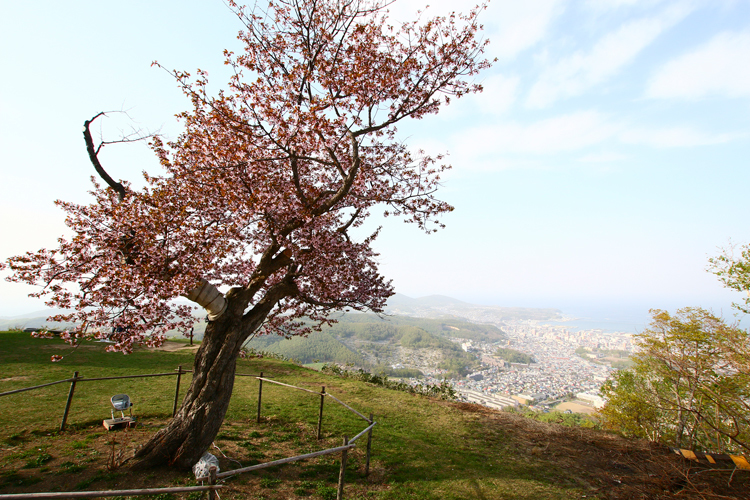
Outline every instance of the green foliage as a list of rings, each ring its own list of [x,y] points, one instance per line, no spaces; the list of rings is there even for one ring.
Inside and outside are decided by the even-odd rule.
[[[400,316],[392,316],[382,317],[372,314],[348,313],[336,318],[338,322],[330,327],[332,333],[336,336],[354,336],[363,340],[382,341],[399,337],[403,332],[402,328],[411,327],[416,327],[438,337],[450,337],[490,341],[502,340],[507,337],[501,330],[493,325],[477,324],[454,318],[447,318],[435,319]]]
[[[42,480],[38,476],[34,476],[22,475],[17,472],[13,471],[8,473],[3,476],[3,483],[8,485],[19,486],[27,486],[35,484]]]
[[[628,359],[628,360],[617,361],[613,361],[610,363],[611,367],[617,370],[624,370],[630,368],[635,364],[632,360]]]
[[[451,353],[451,354],[438,363],[438,368],[446,370],[445,374],[446,378],[462,378],[477,369],[479,365],[475,357],[468,353],[461,351]]]
[[[294,337],[289,339],[273,336],[263,336],[254,339],[246,345],[246,353],[251,356],[273,356],[306,364],[321,362],[356,366],[379,373],[384,372],[388,376],[402,378],[416,378],[423,375],[416,368],[404,373],[386,366],[384,360],[395,356],[399,345],[411,349],[436,349],[442,352],[443,361],[436,367],[447,371],[446,376],[451,378],[464,376],[477,368],[478,364],[475,355],[464,352],[459,345],[451,341],[446,337],[481,338],[503,338],[504,334],[492,325],[476,325],[459,320],[432,320],[419,318],[391,317],[384,319],[372,314],[349,314],[337,318],[338,322],[306,337]],[[370,361],[365,361],[364,355],[370,355]]]
[[[647,438],[652,441],[659,441],[662,437],[662,431],[671,423],[665,419],[670,416],[658,410],[658,399],[653,392],[642,390],[646,385],[646,375],[640,367],[632,370],[623,370],[615,372],[601,387],[600,394],[607,400],[605,407],[600,410],[600,414],[603,418],[605,427],[617,430],[627,436]]]
[[[555,423],[571,427],[595,428],[599,428],[599,424],[589,416],[578,413],[566,413],[555,410],[547,413],[534,411],[526,409],[515,409],[510,407],[503,410],[511,413],[515,412],[537,421],[545,423]]]
[[[337,489],[334,487],[322,484],[317,487],[316,493],[320,496],[321,499],[326,500],[336,500],[337,496]]]
[[[598,349],[596,352],[606,357],[624,358],[628,358],[630,356],[630,352],[625,350],[617,349]]]
[[[393,378],[422,378],[424,375],[420,370],[412,368],[393,368],[389,366],[381,366],[376,367],[374,371],[377,373]]]
[[[709,259],[710,267],[710,271],[718,277],[725,287],[740,292],[747,293],[750,289],[750,245],[744,245],[739,250],[739,255],[735,255],[735,248],[730,247],[721,255],[717,257]],[[750,293],[744,298],[743,303],[732,303],[735,308],[746,314],[750,314]]]
[[[23,468],[37,468],[42,466],[54,458],[50,454],[43,452],[37,456],[26,463]]]
[[[261,487],[270,489],[278,487],[281,483],[280,479],[265,476],[260,479],[260,483]]]
[[[637,351],[633,358],[633,368],[616,372],[602,387],[601,393],[607,402],[601,413],[607,427],[619,430],[627,435],[642,437],[680,447],[703,451],[750,452],[750,338],[747,332],[725,324],[723,320],[700,308],[679,309],[674,317],[665,311],[653,310],[650,327],[637,336]]]
[[[329,332],[314,332],[306,337],[297,336],[287,339],[279,337],[262,337],[247,344],[247,348],[275,353],[289,359],[293,359],[303,363],[310,363],[316,360],[327,362],[354,363],[362,363],[362,357],[358,354],[333,337]],[[276,340],[269,344],[269,340]]]
[[[71,461],[67,461],[62,463],[59,467],[62,474],[74,474],[82,471],[88,468],[82,464],[77,464]]]
[[[393,381],[382,375],[376,375],[361,369],[353,370],[344,369],[336,365],[325,365],[322,371],[345,378],[353,379],[400,391],[448,400],[456,400],[457,394],[451,385],[445,379],[438,384],[428,384],[418,383],[413,385],[402,382]]]
[[[530,355],[519,351],[507,348],[500,348],[495,352],[495,356],[499,357],[504,360],[513,363],[520,363],[527,364],[535,362],[534,358]]]
[[[399,342],[403,347],[412,348],[445,348],[452,349],[456,345],[447,340],[435,336],[420,328],[414,327],[406,327],[401,329]]]

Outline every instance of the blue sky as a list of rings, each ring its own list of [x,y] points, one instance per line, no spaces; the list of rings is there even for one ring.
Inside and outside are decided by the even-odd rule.
[[[392,219],[371,221],[386,226],[376,246],[381,253],[382,271],[394,280],[397,291],[412,296],[442,294],[481,304],[637,310],[701,305],[731,317],[730,303],[740,297],[727,291],[706,271],[707,259],[731,243],[748,243],[750,164],[750,2],[738,0],[526,0],[522,2],[495,0],[483,14],[490,55],[499,61],[480,77],[486,92],[457,101],[437,116],[403,125],[399,131],[412,147],[447,154],[454,168],[446,178],[442,196],[457,208],[445,220],[449,228],[430,237]],[[127,109],[131,120],[117,115],[104,121],[102,132],[110,138],[132,125],[174,137],[180,132],[173,115],[189,106],[171,78],[150,64],[155,59],[168,68],[208,71],[214,90],[227,81],[221,50],[237,48],[236,33],[241,26],[221,1],[159,1],[155,2],[53,1],[7,3],[0,21],[0,165],[4,195],[0,200],[0,258],[52,245],[65,228],[62,215],[51,202],[57,198],[85,203],[91,173],[81,134],[82,122],[102,110]],[[140,172],[158,165],[145,145],[107,146],[102,159],[114,177],[137,181]],[[1,282],[0,315],[13,315],[40,308],[26,297],[27,287]],[[391,6],[393,20],[409,20],[424,3],[401,0]],[[431,2],[428,13],[444,14],[456,2]]]

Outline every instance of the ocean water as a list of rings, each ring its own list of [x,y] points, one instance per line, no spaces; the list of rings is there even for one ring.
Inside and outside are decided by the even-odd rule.
[[[570,317],[570,321],[549,321],[544,323],[564,326],[573,331],[596,329],[611,332],[641,333],[651,322],[650,306],[646,305],[620,304],[579,306],[571,305],[567,307],[558,307],[566,319]],[[750,329],[750,316],[738,313],[730,307],[713,307],[707,306],[706,309],[723,318],[728,325],[734,324],[743,329]],[[662,305],[661,308],[675,315],[678,308]]]
[[[572,319],[564,321],[546,321],[545,324],[560,325],[574,331],[598,329],[608,333],[618,332],[639,333],[643,331],[650,322],[650,315],[647,307],[629,306],[600,306],[598,307],[571,307],[561,308],[564,317]]]

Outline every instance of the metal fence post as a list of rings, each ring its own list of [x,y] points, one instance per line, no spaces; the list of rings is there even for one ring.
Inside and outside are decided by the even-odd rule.
[[[182,366],[179,364],[178,369],[175,393],[173,408],[172,416],[173,418],[176,414],[178,406],[179,394],[180,385],[182,370]]]
[[[322,426],[323,414],[325,394],[325,386],[322,386],[320,397],[320,403],[318,423],[317,432],[317,439],[320,440],[322,436]]]
[[[260,423],[261,419],[261,404],[262,392],[262,388],[263,380],[262,382],[263,372],[260,372],[260,376],[258,377],[259,381],[258,405],[257,412],[257,423]]]
[[[79,373],[77,370],[74,374],[69,393],[63,417],[60,428],[61,432],[65,430],[66,422],[68,417],[71,404],[74,393],[77,380],[79,377]]]
[[[347,448],[342,451],[341,465],[338,484],[337,496],[337,500],[343,500],[343,492],[345,472],[346,467],[347,463]],[[348,443],[348,439],[347,436],[344,436],[343,440],[343,444],[345,447]]]
[[[366,448],[366,450],[365,477],[369,476],[369,471],[371,451],[372,435],[372,427],[368,432],[368,438]],[[374,421],[373,413],[369,414],[370,421],[370,425],[372,425]]]

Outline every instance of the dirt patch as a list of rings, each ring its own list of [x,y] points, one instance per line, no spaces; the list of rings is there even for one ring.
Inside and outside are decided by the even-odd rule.
[[[1,382],[20,381],[27,380],[31,377],[25,376],[13,376],[15,377],[2,378],[0,381]]]
[[[598,430],[542,423],[516,414],[494,410],[477,405],[471,405],[477,407],[473,414],[479,416],[485,435],[481,439],[502,440],[506,434],[511,434],[516,453],[531,457],[536,461],[547,462],[549,467],[562,471],[596,497],[614,500],[683,498],[688,499],[716,498],[746,500],[750,489],[750,472],[738,470],[729,486],[728,481],[732,472],[726,464],[714,466],[689,461],[673,453],[667,447],[642,440],[626,439],[616,434]],[[463,411],[468,411],[465,404],[451,404]]]
[[[556,410],[564,412],[564,411],[569,410],[574,413],[579,413],[591,415],[596,413],[596,409],[590,406],[584,405],[579,403],[571,402],[565,402],[556,406],[555,409]]]
[[[159,350],[171,352],[180,351],[190,351],[197,350],[200,346],[200,344],[195,344],[191,345],[179,342],[166,341],[159,347],[150,350]]]

